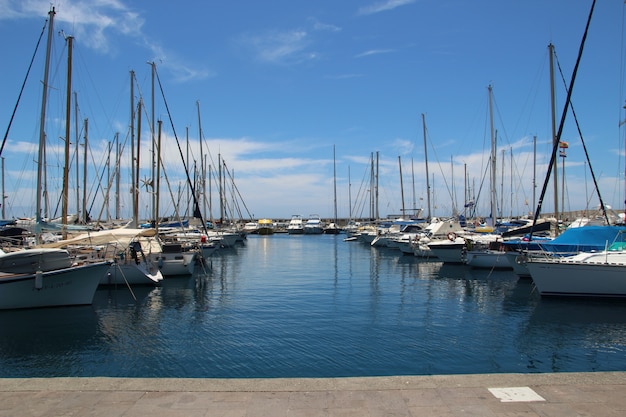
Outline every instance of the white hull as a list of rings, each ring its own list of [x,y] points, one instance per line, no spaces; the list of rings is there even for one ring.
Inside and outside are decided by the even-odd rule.
[[[504,251],[488,250],[478,250],[476,251],[467,251],[466,256],[466,263],[473,268],[490,269],[513,269]]]
[[[71,267],[72,262],[67,251],[61,249],[45,248],[37,248],[33,249],[19,250],[14,252],[6,253],[2,252],[0,255],[0,271],[9,271],[12,273],[34,273],[38,270],[45,272]]]
[[[126,262],[116,262],[111,265],[107,273],[101,279],[99,285],[155,285],[163,280],[163,276],[154,264],[149,268],[144,262],[137,264],[131,260]]]
[[[573,257],[554,260],[534,259],[527,262],[527,267],[538,290],[541,295],[568,296],[622,297],[626,297],[626,263],[623,253],[615,254],[595,253],[593,254],[581,254]]]
[[[41,273],[40,282],[36,274],[19,274],[1,273],[0,278],[0,309],[13,309],[47,307],[78,305],[86,305],[91,304],[101,277],[106,275],[110,265],[108,262],[101,262]]]
[[[189,252],[165,253],[166,252],[158,253],[153,253],[150,257],[153,262],[156,263],[163,276],[189,275],[193,274],[195,267],[196,252],[188,251]]]
[[[464,239],[461,243],[458,238],[456,241],[447,241],[445,240],[429,242],[428,247],[439,260],[445,263],[461,264],[465,262],[466,245]]]
[[[530,277],[530,273],[526,265],[526,261],[527,257],[519,252],[515,251],[506,252],[506,256],[515,274],[521,277]]]

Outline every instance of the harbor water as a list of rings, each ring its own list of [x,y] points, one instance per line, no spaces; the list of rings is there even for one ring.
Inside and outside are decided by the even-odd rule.
[[[507,271],[474,270],[464,266],[454,266],[403,255],[397,250],[373,248],[359,242],[343,242],[344,235],[297,235],[277,234],[270,236],[249,236],[244,245],[215,252],[208,268],[191,277],[167,277],[159,287],[107,288],[98,289],[92,306],[0,312],[0,377],[41,377],[68,376],[241,378],[274,377],[332,377],[491,373],[528,373],[626,370],[626,301],[540,298],[530,281]]]

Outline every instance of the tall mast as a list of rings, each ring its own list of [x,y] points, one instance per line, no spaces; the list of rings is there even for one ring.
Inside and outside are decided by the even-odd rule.
[[[206,166],[203,149],[203,135],[201,122],[200,111],[200,105],[199,101],[200,100],[196,101],[197,109],[198,124],[199,136],[200,156],[201,170],[201,178],[200,183],[202,187],[201,193],[202,197],[202,206],[203,216],[206,215]]]
[[[398,156],[399,170],[400,178],[401,198],[401,210],[402,216],[404,216],[406,212],[405,211],[405,202],[404,197],[403,182],[402,167],[401,160],[401,156]]]
[[[120,154],[119,133],[116,132],[115,136],[116,152],[116,159],[115,172],[116,179],[115,190],[115,218],[116,220],[120,219],[120,213],[121,209],[120,202]]]
[[[537,186],[536,179],[536,147],[537,139],[536,135],[534,136],[533,137],[533,186],[532,201],[532,205],[533,211],[536,207],[536,190]]]
[[[427,220],[430,220],[431,216],[431,205],[429,173],[428,165],[427,140],[427,135],[425,119],[425,115],[422,113],[423,130],[424,142],[425,166],[425,170],[427,190]]]
[[[379,151],[377,151],[376,154],[376,174],[375,179],[376,183],[375,192],[375,206],[376,210],[375,214],[375,218],[378,219],[380,218],[379,213],[379,174],[378,176],[379,170]]]
[[[156,152],[156,160],[157,164],[156,169],[155,198],[155,228],[158,232],[159,218],[159,205],[160,183],[161,149],[161,138],[162,122],[160,119],[158,122],[158,131]]]
[[[2,191],[1,189],[2,195],[1,205],[2,207],[2,219],[6,219],[5,203],[6,199],[5,190],[5,178],[4,174],[5,170],[5,163],[4,165],[5,158],[1,156],[1,162],[2,176],[1,178],[2,182],[1,187],[2,185]]]
[[[155,152],[155,96],[154,92],[155,68],[155,62],[147,62],[151,67],[151,118],[150,122],[151,132],[151,147],[152,153],[151,176],[153,187],[156,181],[155,176],[155,164],[159,164]],[[157,194],[153,192],[151,200],[152,210],[152,216],[156,222],[158,222],[156,204]]]
[[[80,167],[78,161],[78,156],[80,153],[80,141],[78,111],[78,107],[77,94],[78,93],[74,92],[74,108],[75,116],[74,120],[75,128],[75,144],[76,166],[75,174],[76,176],[76,212],[77,218],[80,218]]]
[[[137,114],[137,143],[136,166],[134,167],[135,171],[135,182],[134,186],[135,190],[134,199],[135,199],[133,207],[134,207],[134,221],[138,226],[139,222],[139,196],[140,160],[140,153],[141,131],[141,123],[142,121],[141,112],[143,105],[143,99],[140,97],[137,107],[136,116]]]
[[[50,55],[53,30],[53,23],[55,12],[53,7],[49,14],[49,23],[47,44],[45,64],[43,84],[42,103],[40,125],[39,145],[38,158],[37,183],[36,216],[36,222],[40,224],[42,217],[41,209],[42,197],[43,175],[43,167],[45,151],[45,140],[46,136],[45,131],[45,121],[47,102],[47,97],[49,73]]]
[[[337,196],[336,177],[336,160],[335,155],[336,157],[335,150],[335,145],[333,145],[333,163],[334,193],[334,221],[336,225],[337,223]]]
[[[71,90],[72,68],[72,53],[73,39],[72,35],[67,37],[68,49],[67,80],[66,107],[65,140],[65,148],[63,174],[62,208],[63,239],[67,237],[66,227],[68,222],[69,184],[70,143],[71,109]]]
[[[136,198],[138,191],[136,186],[135,165],[135,123],[134,119],[135,115],[134,98],[134,72],[132,69],[130,72],[130,134],[131,146],[131,171],[132,213],[132,219],[131,224],[132,228],[137,228],[138,224],[137,213],[137,198]]]
[[[87,172],[88,150],[88,119],[84,119],[84,149],[83,172],[83,202],[82,200],[83,208],[83,224],[87,224],[88,220],[87,205]]]
[[[375,218],[375,199],[374,195],[375,179],[374,181],[375,176],[374,155],[372,151],[371,155],[370,164],[371,165],[370,170],[370,219],[374,220]]]
[[[488,87],[489,101],[489,115],[490,121],[491,143],[491,165],[490,188],[490,206],[492,222],[491,226],[495,226],[496,222],[497,213],[496,202],[496,141],[493,120],[492,86],[490,84]]]
[[[557,136],[556,121],[555,87],[554,78],[554,66],[553,62],[554,52],[554,46],[550,43],[548,46],[549,50],[550,74],[550,88],[551,110],[551,119],[552,141],[553,146],[555,149],[558,145],[559,140]],[[553,167],[553,179],[554,201],[554,210],[555,218],[558,222],[560,216],[559,212],[558,195],[558,183],[557,164],[557,160],[554,158]]]
[[[350,170],[350,166],[348,166],[348,190],[349,216],[349,220],[353,220],[352,217],[352,213],[351,194],[351,185]]]

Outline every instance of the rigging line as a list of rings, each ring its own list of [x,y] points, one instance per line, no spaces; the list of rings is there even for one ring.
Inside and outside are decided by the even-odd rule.
[[[577,129],[589,167],[589,168],[595,188],[602,206],[602,212],[608,225],[610,224],[608,216],[606,212],[602,203],[603,201],[594,171],[592,167],[588,152],[576,114],[572,103],[570,100],[570,108],[572,112]],[[561,68],[558,58],[555,50],[555,54],[557,65],[563,82],[566,86],[566,84]]]
[[[453,193],[447,181],[446,175],[443,173],[443,169],[440,162],[435,148],[433,144],[431,139],[429,142],[432,150],[434,154],[437,165],[443,178],[443,180],[451,200],[452,200],[453,206],[455,205]],[[430,137],[429,133],[427,133],[427,137]]]
[[[251,218],[251,214],[239,190],[235,183],[235,181],[230,171],[230,170],[227,169],[225,161],[223,161],[223,165],[226,173],[231,181],[233,187],[240,199],[249,217],[250,216]]]
[[[175,128],[169,108],[169,106],[165,97],[164,92],[156,66],[155,67],[155,73],[156,77],[161,93],[171,126],[181,158],[187,181],[188,185],[192,191],[192,195],[194,204],[194,217],[199,217],[201,221],[202,225],[203,231],[208,235],[207,227],[202,214],[200,208],[193,185],[190,178],[185,159]]]
[[[9,132],[11,127],[18,107],[27,81],[31,70],[39,47],[47,25],[49,19],[45,19],[42,31],[36,45],[35,50],[32,56],[27,72],[23,81],[17,101],[15,105],[8,124],[7,129],[3,138],[2,144],[0,146],[0,156],[1,156],[7,140]]]
[[[572,75],[569,88],[567,90],[567,96],[560,121],[559,127],[556,138],[554,142],[550,161],[536,210],[534,215],[533,222],[529,236],[529,241],[532,241],[534,228],[540,214],[543,202],[556,157],[567,113],[578,69],[581,59],[593,12],[595,6],[596,0],[593,0],[580,46],[577,58]],[[601,209],[603,212],[605,211],[604,204],[600,199]]]

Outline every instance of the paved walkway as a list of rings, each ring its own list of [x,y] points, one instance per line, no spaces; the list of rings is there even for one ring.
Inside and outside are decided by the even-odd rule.
[[[57,417],[61,416],[94,417],[218,417],[346,416],[363,417],[392,416],[479,416],[570,417],[577,416],[614,417],[626,415],[626,372],[593,373],[529,374],[509,374],[307,379],[174,379],[114,378],[32,378],[0,379],[0,417]]]

